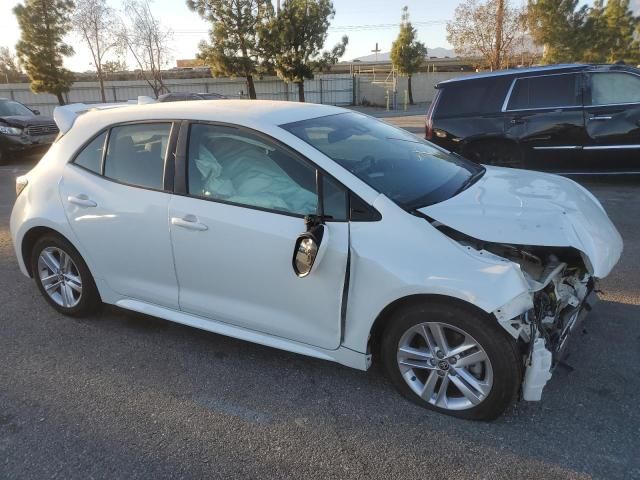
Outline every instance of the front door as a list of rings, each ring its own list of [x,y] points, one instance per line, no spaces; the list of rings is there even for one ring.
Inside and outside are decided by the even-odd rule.
[[[171,193],[163,190],[164,163],[172,123],[145,123],[134,125],[125,125],[112,128],[109,136],[104,132],[87,145],[65,169],[59,192],[70,225],[96,269],[96,274],[106,281],[110,288],[121,295],[171,308],[178,308],[178,291],[170,241],[167,212]],[[102,155],[106,145],[106,155]]]
[[[172,196],[169,210],[171,235],[180,294],[180,307],[183,311],[253,330],[329,349],[335,349],[340,345],[342,299],[348,248],[348,225],[346,221],[346,200],[344,204],[344,219],[337,214],[327,222],[326,230],[315,265],[308,276],[300,279],[293,270],[292,262],[296,238],[305,231],[304,215],[317,213],[316,168],[309,162],[271,140],[240,128],[193,123],[190,128],[186,162],[187,169],[185,194]]]
[[[640,76],[629,72],[619,71],[603,71],[590,73],[590,86],[587,97],[587,104],[585,108],[585,120],[587,125],[588,141],[585,147],[585,154],[595,170],[607,170],[640,171]]]
[[[572,171],[582,169],[579,153],[586,139],[583,112],[583,77],[581,73],[563,73],[539,76],[515,78],[505,110],[505,129],[508,137],[517,139],[526,157],[525,163],[528,168],[555,171]]]

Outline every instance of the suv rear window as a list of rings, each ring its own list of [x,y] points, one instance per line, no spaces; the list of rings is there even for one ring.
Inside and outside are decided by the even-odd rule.
[[[442,86],[434,115],[435,119],[441,118],[482,114],[495,113],[500,111],[507,93],[507,89],[511,82],[511,77],[496,77],[491,79],[473,80],[467,80],[447,86]]]
[[[522,110],[538,108],[566,107],[581,106],[582,102],[581,74],[561,74],[557,75],[548,75],[537,77],[529,77],[517,79],[511,94],[508,105],[508,110]]]

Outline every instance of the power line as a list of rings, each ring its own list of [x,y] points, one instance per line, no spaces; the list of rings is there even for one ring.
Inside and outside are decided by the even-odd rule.
[[[399,28],[401,23],[386,23],[384,24],[372,24],[350,25],[338,25],[329,27],[329,31],[340,32],[363,31]],[[414,27],[419,28],[446,24],[449,20],[430,20],[432,21],[410,22]],[[172,32],[177,35],[200,35],[209,33],[205,30],[176,30]]]

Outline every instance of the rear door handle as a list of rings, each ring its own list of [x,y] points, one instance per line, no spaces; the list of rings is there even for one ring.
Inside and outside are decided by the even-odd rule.
[[[209,228],[204,224],[198,221],[197,217],[194,215],[187,215],[181,218],[179,217],[171,217],[171,224],[177,226],[191,230],[200,231],[205,231]]]
[[[591,121],[602,121],[611,120],[612,118],[612,116],[593,116],[588,119]]]
[[[68,196],[67,199],[69,203],[82,207],[97,207],[97,202],[90,200],[85,194],[81,194],[77,196]]]

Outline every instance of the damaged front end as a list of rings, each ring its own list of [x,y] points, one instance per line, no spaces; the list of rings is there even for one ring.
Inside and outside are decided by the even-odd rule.
[[[540,400],[544,386],[551,376],[551,372],[562,358],[569,337],[590,310],[597,299],[593,277],[589,272],[582,254],[578,250],[568,247],[549,247],[503,244],[479,241],[436,222],[436,228],[475,253],[507,260],[518,264],[529,286],[529,290],[493,312],[502,327],[521,344],[525,370],[522,392],[524,400],[533,401]]]

